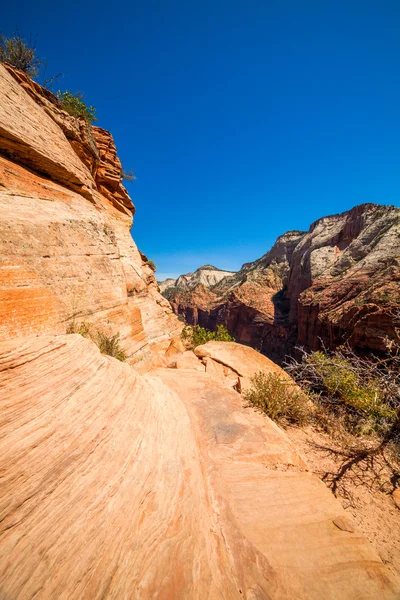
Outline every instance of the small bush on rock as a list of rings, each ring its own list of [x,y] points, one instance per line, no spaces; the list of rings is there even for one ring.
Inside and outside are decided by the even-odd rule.
[[[335,417],[347,432],[353,435],[376,435],[387,443],[392,440],[399,445],[400,439],[400,354],[395,347],[393,353],[383,358],[358,356],[350,349],[344,349],[331,352],[318,351],[309,353],[303,350],[301,359],[291,361],[285,368],[298,384],[303,389],[314,397],[314,402],[318,406],[316,424],[332,423],[331,431],[335,434]]]
[[[128,357],[128,356],[125,352],[121,346],[120,341],[120,335],[121,334],[117,333],[112,336],[108,335],[101,331],[97,331],[97,333],[93,341],[97,344],[99,348],[101,353],[111,356],[121,361],[125,361]]]
[[[121,178],[124,180],[129,181],[131,182],[136,180],[136,177],[134,173],[134,170],[132,169],[128,171],[123,168],[122,167]]]
[[[15,68],[25,72],[31,77],[35,77],[39,73],[39,68],[43,61],[35,56],[36,51],[36,47],[31,47],[16,33],[12,38],[8,38],[0,33],[0,62],[4,62]]]
[[[90,333],[92,325],[88,322],[78,322],[74,320],[72,322],[68,324],[66,333],[69,334],[79,334],[86,338],[90,337]]]
[[[126,361],[129,357],[121,346],[120,338],[120,334],[109,335],[101,330],[94,328],[92,324],[84,321],[79,323],[74,320],[67,326],[66,334],[79,334],[86,338],[91,339],[98,347],[101,353],[115,358],[121,361]]]
[[[78,92],[74,94],[68,91],[62,92],[58,90],[57,97],[61,104],[63,109],[71,115],[75,117],[83,117],[89,125],[97,121],[96,114],[96,109],[92,106],[87,106],[84,101],[84,97],[82,93]]]
[[[216,331],[211,331],[197,325],[195,326],[188,326],[183,329],[182,333],[182,337],[188,347],[194,348],[209,341],[236,341],[229,333],[224,325],[218,325]]]
[[[303,425],[308,422],[312,413],[312,404],[307,398],[292,382],[284,380],[276,374],[258,372],[251,380],[251,388],[243,393],[247,402],[251,405],[262,410],[268,417],[277,422],[283,424],[289,424]]]

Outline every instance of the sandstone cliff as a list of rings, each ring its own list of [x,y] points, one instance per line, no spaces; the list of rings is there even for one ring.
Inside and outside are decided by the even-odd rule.
[[[88,321],[122,335],[127,352],[143,367],[151,364],[153,354],[168,346],[170,337],[179,332],[181,327],[165,299],[159,294],[153,271],[138,250],[130,235],[134,207],[121,180],[121,166],[111,134],[97,127],[89,128],[83,119],[76,119],[62,110],[56,98],[22,73],[0,64],[0,335],[2,339],[45,333],[62,334],[73,320]]]
[[[316,350],[322,343],[331,348],[347,342],[356,348],[383,352],[395,337],[396,317],[400,307],[400,210],[395,207],[365,204],[342,214],[323,218],[312,224],[308,232],[293,231],[281,236],[270,251],[257,261],[245,264],[237,274],[223,279],[215,285],[205,288],[204,284],[188,291],[178,287],[170,288],[166,294],[176,313],[184,316],[188,323],[214,329],[217,324],[225,324],[230,332],[239,341],[260,349],[272,358],[279,359],[298,342]]]

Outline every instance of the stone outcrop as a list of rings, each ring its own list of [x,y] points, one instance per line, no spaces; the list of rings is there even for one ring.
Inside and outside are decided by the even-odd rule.
[[[77,334],[12,340],[0,343],[0,470],[3,478],[0,488],[0,594],[1,598],[51,600],[55,598],[217,599],[250,598],[277,600],[398,599],[398,582],[346,516],[339,503],[321,481],[314,477],[285,434],[271,421],[250,408],[243,408],[242,396],[195,368],[157,369],[143,377],[126,364],[100,354],[95,345]]]
[[[308,232],[292,231],[280,237],[270,251],[257,261],[245,264],[237,274],[225,278],[213,286],[198,286],[187,290],[177,286],[164,292],[176,314],[182,315],[188,323],[212,329],[223,323],[236,340],[255,347],[275,360],[282,359],[298,343],[317,350],[322,343],[327,347],[334,348],[346,342],[356,349],[383,352],[398,336],[400,307],[400,210],[395,207],[364,204],[345,213],[320,219],[311,226]]]
[[[277,375],[281,378],[290,380],[284,370],[268,358],[250,347],[232,342],[224,342],[210,341],[205,344],[196,347],[194,351],[195,355],[201,359],[207,364],[208,359],[221,365],[237,375],[238,380],[237,391],[242,392],[249,388],[251,378],[260,371]]]
[[[134,206],[121,182],[121,166],[111,134],[99,128],[89,129],[83,119],[75,119],[62,110],[56,98],[22,73],[0,65],[0,334],[2,339],[45,333],[62,334],[75,322],[89,322],[111,334],[120,333],[126,351],[140,370],[149,368],[160,351],[167,348],[171,337],[179,333],[182,326],[173,314],[168,303],[159,293],[153,271],[137,248],[130,234]]]

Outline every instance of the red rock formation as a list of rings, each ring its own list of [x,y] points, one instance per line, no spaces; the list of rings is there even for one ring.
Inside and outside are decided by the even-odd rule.
[[[396,315],[400,314],[400,212],[397,208],[369,204],[359,206],[343,214],[323,218],[314,223],[307,233],[290,232],[279,238],[271,250],[258,261],[245,264],[236,275],[224,279],[207,290],[195,288],[184,293],[178,288],[169,288],[165,293],[176,314],[183,315],[189,324],[197,324],[213,330],[217,324],[224,324],[237,340],[257,348],[276,360],[281,359],[298,343],[317,350],[321,344],[333,348],[346,342],[355,348],[382,352],[396,339],[399,325]]]
[[[99,154],[99,159],[95,174],[95,180],[99,191],[113,204],[118,208],[122,207],[131,212],[135,211],[127,191],[122,184],[122,166],[117,154],[113,138],[109,132],[98,127],[91,127]]]
[[[0,335],[2,339],[44,333],[63,333],[73,320],[91,322],[114,333],[119,332],[125,341],[126,350],[145,369],[158,349],[168,347],[170,336],[178,334],[182,326],[174,316],[168,303],[158,292],[154,273],[142,258],[130,235],[134,207],[121,181],[121,167],[111,135],[98,128],[89,129],[82,119],[76,119],[62,111],[56,98],[22,73],[0,65],[0,295]]]

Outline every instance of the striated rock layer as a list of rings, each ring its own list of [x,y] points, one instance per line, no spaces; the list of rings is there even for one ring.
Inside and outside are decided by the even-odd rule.
[[[94,344],[78,335],[17,339],[0,345],[0,472],[0,597],[13,600],[71,598],[96,600],[101,598],[220,599],[240,598],[274,600],[308,599],[313,600],[394,599],[400,597],[398,583],[344,514],[343,509],[321,481],[312,476],[285,434],[268,419],[243,405],[240,395],[195,368],[158,369],[143,377],[127,365],[100,354]]]
[[[164,291],[176,314],[183,316],[189,324],[196,324],[211,329],[223,323],[237,340],[255,347],[275,359],[280,359],[298,343],[317,350],[322,342],[326,347],[333,348],[346,342],[356,349],[384,352],[397,337],[400,311],[400,210],[396,207],[364,204],[342,214],[322,218],[312,224],[308,232],[291,231],[281,236],[270,251],[257,261],[245,264],[237,274],[225,278],[211,286],[201,284],[188,290],[178,285]]]
[[[159,294],[153,271],[137,248],[130,235],[134,207],[121,180],[121,166],[111,134],[100,128],[89,128],[83,119],[77,119],[67,114],[54,96],[19,71],[0,65],[0,338],[5,339],[43,333],[63,334],[73,323],[88,322],[113,334],[120,333],[127,353],[142,371],[148,369],[159,350],[167,349],[171,336],[178,334],[182,326],[172,313],[169,303]]]

